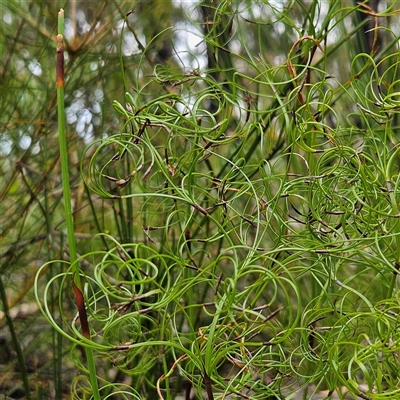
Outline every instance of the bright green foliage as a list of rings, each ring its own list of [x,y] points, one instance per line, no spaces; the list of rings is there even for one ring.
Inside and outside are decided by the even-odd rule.
[[[400,252],[398,148],[398,47],[396,2],[361,4],[346,2],[207,1],[177,7],[168,2],[155,2],[152,10],[146,2],[132,14],[125,1],[105,6],[110,17],[104,31],[114,32],[115,49],[105,57],[103,41],[89,38],[79,51],[70,44],[65,101],[71,108],[81,99],[91,109],[93,135],[80,134],[79,119],[68,123],[79,131],[69,153],[78,259],[71,267],[60,224],[56,224],[48,211],[61,218],[60,197],[36,184],[32,199],[38,204],[19,229],[11,226],[5,234],[10,251],[20,257],[18,243],[33,229],[34,221],[58,240],[46,238],[49,251],[38,252],[43,265],[35,278],[35,291],[41,310],[54,329],[53,348],[57,350],[55,379],[64,371],[60,359],[70,359],[83,373],[71,381],[72,398],[89,399],[93,395],[81,347],[93,349],[101,398],[164,399],[192,398],[205,399],[315,399],[334,394],[337,398],[392,399],[399,398],[399,284]],[[92,338],[82,337],[71,290],[72,274],[79,264]],[[20,170],[21,182],[5,185],[5,199],[17,198],[21,206],[26,203],[21,191],[24,167]],[[7,251],[5,259],[13,278],[3,280],[15,292],[18,271]],[[114,10],[120,12],[120,24],[111,25]],[[190,32],[198,37],[182,50]],[[149,23],[151,14],[162,20],[159,25]],[[60,343],[72,351],[64,355]]]

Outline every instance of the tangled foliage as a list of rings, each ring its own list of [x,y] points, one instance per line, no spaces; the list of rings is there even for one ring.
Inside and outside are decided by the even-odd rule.
[[[398,140],[395,134],[398,124],[398,56],[390,41],[379,54],[374,48],[353,58],[347,81],[337,78],[329,59],[345,41],[344,37],[328,47],[327,41],[349,13],[332,2],[325,10],[327,17],[308,34],[301,30],[283,63],[274,66],[264,59],[261,47],[258,55],[246,49],[245,40],[237,53],[231,44],[240,39],[241,24],[257,22],[243,18],[249,8],[233,10],[228,2],[222,2],[214,11],[214,20],[205,38],[218,63],[214,70],[186,69],[171,64],[155,64],[153,74],[144,84],[138,72],[135,90],[126,92],[125,99],[113,103],[123,122],[123,130],[91,143],[81,160],[81,175],[91,193],[102,197],[113,211],[116,234],[102,229],[93,241],[93,249],[78,260],[86,277],[85,295],[92,339],[83,338],[75,322],[68,337],[78,345],[93,347],[99,360],[117,373],[131,378],[129,386],[106,381],[101,389],[107,399],[118,392],[121,398],[175,398],[191,387],[197,398],[289,398],[302,388],[306,388],[305,398],[312,398],[319,390],[337,391],[340,398],[393,399],[399,398],[399,306],[397,277],[400,263]],[[67,271],[48,282],[48,287],[57,283],[61,310],[69,275]],[[278,22],[291,26],[290,7],[274,11]],[[75,381],[76,398],[91,397],[87,382]]]

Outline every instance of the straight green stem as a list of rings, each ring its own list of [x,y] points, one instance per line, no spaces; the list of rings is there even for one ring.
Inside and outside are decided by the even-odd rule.
[[[64,75],[63,54],[57,54],[57,97],[58,111],[59,141],[62,179],[64,202],[65,217],[67,230],[68,243],[70,252],[70,261],[74,274],[74,284],[82,291],[82,286],[80,276],[79,264],[77,262],[77,256],[74,229],[74,225],[70,189],[69,167],[65,120],[64,95]],[[93,400],[100,400],[93,350],[92,348],[85,346],[85,349],[93,396]],[[64,48],[63,40],[64,30],[64,10],[61,9],[58,15],[58,30],[59,34],[57,39],[58,43],[57,52],[63,52]]]

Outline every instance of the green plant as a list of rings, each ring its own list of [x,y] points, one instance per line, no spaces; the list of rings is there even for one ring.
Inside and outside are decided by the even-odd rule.
[[[400,263],[398,193],[398,98],[397,84],[398,50],[392,20],[398,17],[394,2],[379,13],[366,5],[294,1],[283,6],[262,2],[202,2],[192,10],[192,26],[199,25],[198,36],[204,42],[208,68],[200,67],[200,57],[193,52],[187,56],[166,45],[174,32],[165,26],[145,43],[129,20],[133,14],[127,10],[120,33],[120,51],[123,46],[125,32],[130,32],[140,52],[132,69],[121,51],[121,89],[113,105],[122,126],[91,142],[81,156],[79,182],[85,190],[92,236],[83,242],[74,259],[69,245],[70,262],[49,262],[40,269],[35,286],[37,297],[49,322],[72,346],[70,359],[84,372],[72,382],[72,398],[95,398],[96,392],[87,377],[98,377],[100,398],[223,398],[276,399],[315,398],[325,389],[327,398],[397,399],[399,392],[398,272]],[[91,335],[82,335],[79,320],[68,301],[78,265]],[[95,356],[89,372],[82,348]],[[376,23],[371,35],[363,31],[371,18]],[[40,274],[53,266],[52,276]],[[56,274],[55,264],[63,266]]]

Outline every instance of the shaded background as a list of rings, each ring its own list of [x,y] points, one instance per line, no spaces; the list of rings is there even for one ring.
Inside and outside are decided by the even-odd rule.
[[[114,100],[124,103],[125,92],[135,93],[136,88],[146,86],[150,78],[167,68],[181,75],[208,72],[213,79],[221,84],[232,79],[234,70],[249,76],[256,75],[240,56],[253,57],[268,65],[282,66],[299,32],[317,37],[329,2],[278,1],[274,2],[250,1],[225,2],[225,14],[215,15],[215,0],[197,2],[158,0],[133,3],[129,1],[32,1],[1,1],[1,47],[2,64],[0,70],[1,106],[0,125],[0,204],[1,276],[2,310],[0,316],[0,393],[22,399],[26,395],[21,383],[21,364],[28,370],[32,395],[38,398],[61,398],[70,394],[70,383],[76,372],[69,356],[70,349],[52,329],[38,311],[32,290],[37,269],[48,260],[67,258],[58,148],[55,78],[55,40],[58,9],[64,7],[66,19],[66,87],[67,131],[71,165],[70,172],[78,253],[85,254],[98,230],[119,237],[123,234],[113,220],[119,210],[86,190],[80,174],[80,163],[85,148],[96,140],[121,131],[125,125],[112,105]],[[325,44],[329,50],[341,43],[330,59],[330,70],[341,83],[349,80],[349,65],[354,55],[364,52],[370,54],[382,50],[393,38],[382,33],[374,42],[373,27],[375,21],[361,10],[351,9],[356,3],[344,2],[351,12],[343,22],[330,32]],[[171,90],[169,78],[163,83],[150,83],[146,89],[149,98]],[[126,240],[149,241],[141,223],[132,225],[133,237]],[[257,100],[257,110],[267,108],[273,101],[273,96],[266,93]],[[352,111],[357,112],[356,105],[344,101],[336,111],[343,111],[343,118]],[[398,31],[399,16],[381,20],[382,25]],[[372,10],[381,11],[389,2],[375,0],[368,3]],[[50,277],[65,268],[61,263],[45,271]],[[307,21],[307,11],[317,7],[315,21]],[[71,295],[69,300],[70,318],[74,316],[75,310]],[[236,125],[243,116],[232,114],[232,125]],[[349,35],[359,23],[364,26],[354,34]],[[242,103],[253,101],[243,93]],[[208,105],[211,113],[216,106],[211,100]],[[94,215],[102,215],[96,222]]]

